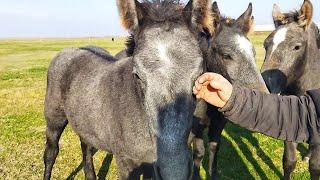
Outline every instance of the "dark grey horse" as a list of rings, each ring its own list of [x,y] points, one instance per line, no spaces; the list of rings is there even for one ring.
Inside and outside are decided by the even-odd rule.
[[[117,0],[123,26],[133,34],[135,45],[132,57],[119,60],[104,53],[98,53],[90,48],[72,48],[66,49],[59,53],[51,63],[48,72],[48,80],[45,104],[45,117],[47,122],[46,137],[46,147],[44,155],[45,170],[44,179],[50,179],[53,166],[59,151],[59,138],[68,123],[80,138],[86,179],[96,179],[92,158],[93,148],[105,150],[115,155],[120,179],[139,179],[145,167],[154,167],[156,176],[162,179],[187,179],[191,176],[192,168],[192,160],[187,143],[187,139],[190,132],[196,102],[192,95],[192,86],[195,80],[203,71],[203,54],[199,45],[199,40],[203,38],[202,33],[213,32],[211,12],[211,6],[208,0],[192,0],[184,7],[176,1],[159,1],[141,3],[135,0]]]
[[[205,60],[206,64],[205,71],[218,72],[222,74],[234,83],[238,83],[244,86],[257,89],[267,92],[267,88],[260,73],[257,68],[255,62],[255,51],[252,44],[247,38],[247,34],[251,31],[253,27],[252,4],[249,4],[248,8],[237,20],[221,16],[216,1],[213,4],[213,22],[216,30],[216,34],[210,41],[209,47],[207,42],[201,41],[203,45],[201,49],[205,49]],[[218,144],[220,141],[222,131],[226,124],[227,120],[223,118],[220,113],[218,113],[214,107],[209,107],[204,101],[198,102],[194,117],[192,132],[189,138],[190,144],[193,140],[194,164],[194,179],[200,179],[199,169],[201,165],[201,161],[204,155],[205,151],[203,139],[203,133],[205,128],[209,126],[210,150],[210,171],[213,179],[217,177],[216,160],[216,155],[218,151]],[[126,49],[119,52],[115,57],[121,57],[132,56],[132,50],[135,46],[132,36],[128,38]]]
[[[205,57],[207,65],[207,71],[212,72],[216,72],[221,74],[233,83],[267,92],[267,88],[260,73],[257,68],[255,62],[255,51],[253,46],[247,37],[247,35],[253,27],[252,4],[250,3],[246,11],[238,18],[234,19],[221,16],[216,2],[215,2],[212,9],[215,17],[216,35],[213,37]],[[217,154],[221,137],[221,133],[227,122],[217,110],[217,109],[202,102],[197,105],[197,108],[195,114],[195,120],[193,124],[192,132],[195,137],[193,141],[194,155],[194,179],[200,179],[199,171],[202,159],[205,152],[203,138],[203,130],[209,125],[208,133],[209,141],[209,168],[212,179],[217,179]]]
[[[266,55],[262,70],[263,77],[271,93],[274,93],[288,95],[303,95],[307,89],[320,88],[320,83],[319,79],[320,75],[320,54],[317,45],[317,37],[320,35],[317,27],[312,21],[313,8],[311,3],[309,0],[305,0],[300,10],[289,13],[282,13],[279,7],[274,4],[273,17],[276,29],[265,41],[264,45],[266,50]],[[285,142],[283,160],[284,175],[285,179],[290,179],[291,174],[295,168],[297,160],[296,153],[297,143]],[[310,139],[309,152],[310,150],[311,156],[309,163],[309,168],[312,179],[319,179],[320,173],[320,145],[313,144],[313,139]]]

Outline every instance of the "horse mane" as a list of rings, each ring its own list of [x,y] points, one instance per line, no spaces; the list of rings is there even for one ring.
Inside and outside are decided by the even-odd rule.
[[[221,16],[220,19],[220,23],[226,26],[230,26],[230,27],[234,25],[236,21],[236,20],[230,17],[226,16]]]
[[[217,19],[216,26],[216,34],[217,34],[222,31],[223,27],[225,26],[229,27],[233,27],[235,25],[236,21],[236,20],[230,17],[222,15],[223,16],[221,16]]]
[[[109,52],[104,49],[97,46],[89,45],[90,46],[80,47],[79,49],[88,51],[96,55],[97,56],[102,57],[100,58],[107,60],[105,61],[114,62],[118,60],[116,59],[112,56],[112,54],[111,56]]]
[[[126,46],[126,50],[127,56],[132,56],[135,48],[135,40],[133,35],[129,35],[131,36],[127,37],[125,44]]]
[[[182,17],[183,5],[184,4],[179,1],[181,0],[142,0],[142,7],[146,10],[145,19],[158,22],[170,21],[183,18]]]
[[[287,13],[283,13],[283,18],[279,19],[280,20],[276,20],[273,22],[277,25],[282,25],[291,23],[296,22],[300,21],[299,20],[300,14],[298,10],[294,10],[292,11]]]
[[[298,10],[293,10],[295,11],[292,11],[288,13],[284,13],[286,19],[289,20],[289,23],[294,21],[298,21],[299,19],[300,14]]]

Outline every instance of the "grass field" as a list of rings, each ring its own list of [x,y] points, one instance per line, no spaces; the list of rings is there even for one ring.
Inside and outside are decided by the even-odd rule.
[[[43,172],[43,163],[42,158],[45,141],[45,121],[43,115],[43,105],[46,82],[46,73],[49,62],[60,50],[66,47],[77,46],[82,46],[90,44],[101,46],[114,54],[121,50],[124,46],[124,39],[116,39],[115,43],[108,38],[88,38],[84,39],[55,39],[33,40],[4,40],[0,41],[0,179],[41,179]],[[222,143],[219,154],[219,171],[221,179],[280,179],[282,176],[282,164],[281,162],[283,150],[282,142],[268,138],[262,135],[241,129],[234,125],[229,124],[223,133]],[[83,179],[84,175],[81,166],[81,155],[79,139],[68,127],[60,141],[60,153],[57,159],[53,172],[53,179]],[[95,162],[96,171],[99,177],[103,179],[116,179],[116,169],[114,160],[109,164],[111,160],[110,156],[106,156],[106,152],[97,152],[94,158]],[[268,33],[257,33],[250,37],[256,48],[257,54],[257,64],[261,66],[264,55],[262,44]],[[296,169],[294,173],[294,179],[309,179],[307,164],[301,161],[302,158],[299,152],[299,161]],[[299,146],[299,151],[306,154],[306,146]],[[201,172],[203,177],[207,177],[203,168]]]

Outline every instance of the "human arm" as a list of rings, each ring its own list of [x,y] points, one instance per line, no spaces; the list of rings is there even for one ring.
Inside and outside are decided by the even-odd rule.
[[[309,94],[300,97],[294,96],[282,96],[267,94],[257,91],[240,87],[235,85],[230,88],[230,83],[225,80],[222,76],[212,73],[207,73],[198,79],[193,90],[195,95],[199,98],[206,100],[210,104],[220,107],[219,111],[223,113],[225,117],[234,123],[253,131],[260,132],[269,136],[279,139],[296,142],[303,142],[320,143],[319,136],[320,123],[317,116],[316,107],[313,101],[314,101]],[[320,97],[320,90],[318,96],[316,91],[315,94],[316,97]]]

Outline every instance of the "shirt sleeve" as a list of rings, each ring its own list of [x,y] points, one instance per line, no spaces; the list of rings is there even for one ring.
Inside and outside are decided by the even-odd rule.
[[[231,97],[226,105],[222,108],[218,110],[223,113],[225,117],[234,123],[253,131],[259,132],[274,138],[288,141],[297,142],[320,143],[318,130],[319,130],[318,124],[319,124],[315,106],[312,99],[309,95],[299,97],[295,96],[280,96],[271,94],[267,94],[257,91],[240,87],[235,84]]]

